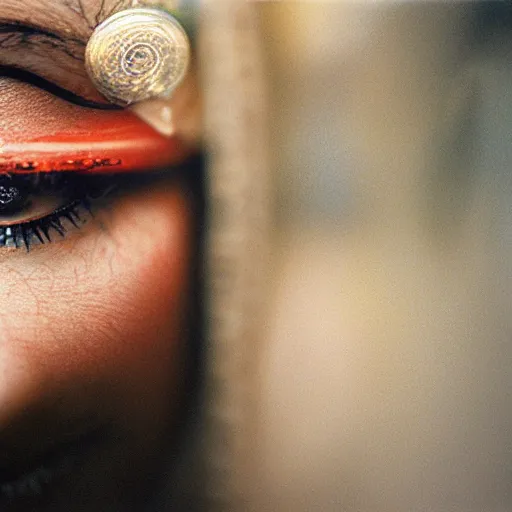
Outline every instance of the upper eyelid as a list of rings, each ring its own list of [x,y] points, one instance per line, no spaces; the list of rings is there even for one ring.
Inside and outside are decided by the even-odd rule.
[[[93,105],[104,105],[109,104],[99,93],[91,82],[85,70],[84,57],[86,42],[72,32],[63,34],[38,27],[0,19],[0,66],[2,70],[9,69],[17,69],[40,78],[61,88]]]
[[[44,78],[25,70],[15,68],[8,66],[4,66],[0,64],[0,77],[7,78],[13,78],[40,88],[75,105],[102,110],[121,110],[115,105],[104,102],[100,103],[96,101],[85,98],[64,87],[62,87]]]

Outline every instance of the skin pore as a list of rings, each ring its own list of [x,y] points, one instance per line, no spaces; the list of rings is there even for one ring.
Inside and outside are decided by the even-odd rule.
[[[175,176],[178,172],[147,174],[144,179],[118,177],[115,191],[91,202],[92,215],[81,204],[78,228],[64,218],[66,233],[62,237],[54,230],[51,234],[52,243],[36,244],[29,248],[0,247],[0,311],[0,511],[119,511],[140,510],[157,478],[171,431],[176,424],[182,387],[190,291],[193,220],[192,201],[187,187]],[[93,27],[117,10],[127,7],[128,1],[108,0],[11,0],[0,1],[0,66],[11,66],[15,61],[22,70],[44,79],[89,102],[104,104],[85,74],[82,54]],[[0,76],[0,89],[10,94],[0,94],[0,140],[16,129],[21,139],[25,131],[39,129],[38,102],[47,104],[35,85],[31,103],[22,92],[28,86],[19,80]],[[57,124],[64,119],[61,102],[53,102],[44,113]],[[29,109],[35,109],[25,128],[18,118]],[[8,216],[0,216],[0,225],[10,222]],[[54,200],[60,205],[60,191],[56,191]]]

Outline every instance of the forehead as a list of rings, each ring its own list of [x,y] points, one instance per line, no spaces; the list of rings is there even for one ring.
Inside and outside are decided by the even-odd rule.
[[[0,23],[17,25],[19,24],[42,29],[63,36],[79,40],[86,40],[96,25],[118,10],[129,7],[135,2],[131,0],[8,0],[0,0]]]

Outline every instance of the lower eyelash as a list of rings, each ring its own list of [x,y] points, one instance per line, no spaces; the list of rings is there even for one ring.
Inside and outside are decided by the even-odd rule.
[[[81,209],[85,209],[90,215],[92,215],[89,199],[83,198],[74,201],[41,218],[30,221],[12,225],[0,226],[0,247],[14,247],[16,248],[25,247],[28,252],[34,243],[45,244],[52,242],[52,235],[58,235],[64,237],[69,228],[63,221],[68,221],[73,227],[78,229],[86,222],[80,212]]]

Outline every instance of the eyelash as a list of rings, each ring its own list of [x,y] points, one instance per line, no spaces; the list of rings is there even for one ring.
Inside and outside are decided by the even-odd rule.
[[[52,243],[52,232],[64,237],[68,229],[62,222],[64,219],[70,222],[75,228],[80,229],[84,222],[84,218],[79,211],[81,207],[85,208],[90,215],[92,215],[90,201],[86,198],[82,198],[74,201],[70,204],[59,208],[53,212],[43,217],[33,220],[5,226],[0,226],[0,247],[12,247],[19,248],[24,246],[28,252],[32,246],[36,241],[43,245],[48,243]]]
[[[85,216],[93,217],[91,206],[95,201],[103,198],[118,187],[118,183],[109,176],[99,176],[75,175],[71,173],[65,177],[61,175],[65,173],[49,173],[32,175],[13,178],[16,186],[24,186],[27,198],[33,195],[39,198],[43,198],[47,195],[61,194],[67,198],[66,203],[41,217],[8,224],[0,224],[0,247],[25,248],[28,252],[34,244],[47,244],[55,241],[56,236],[63,238],[70,229],[80,229],[86,222]]]

